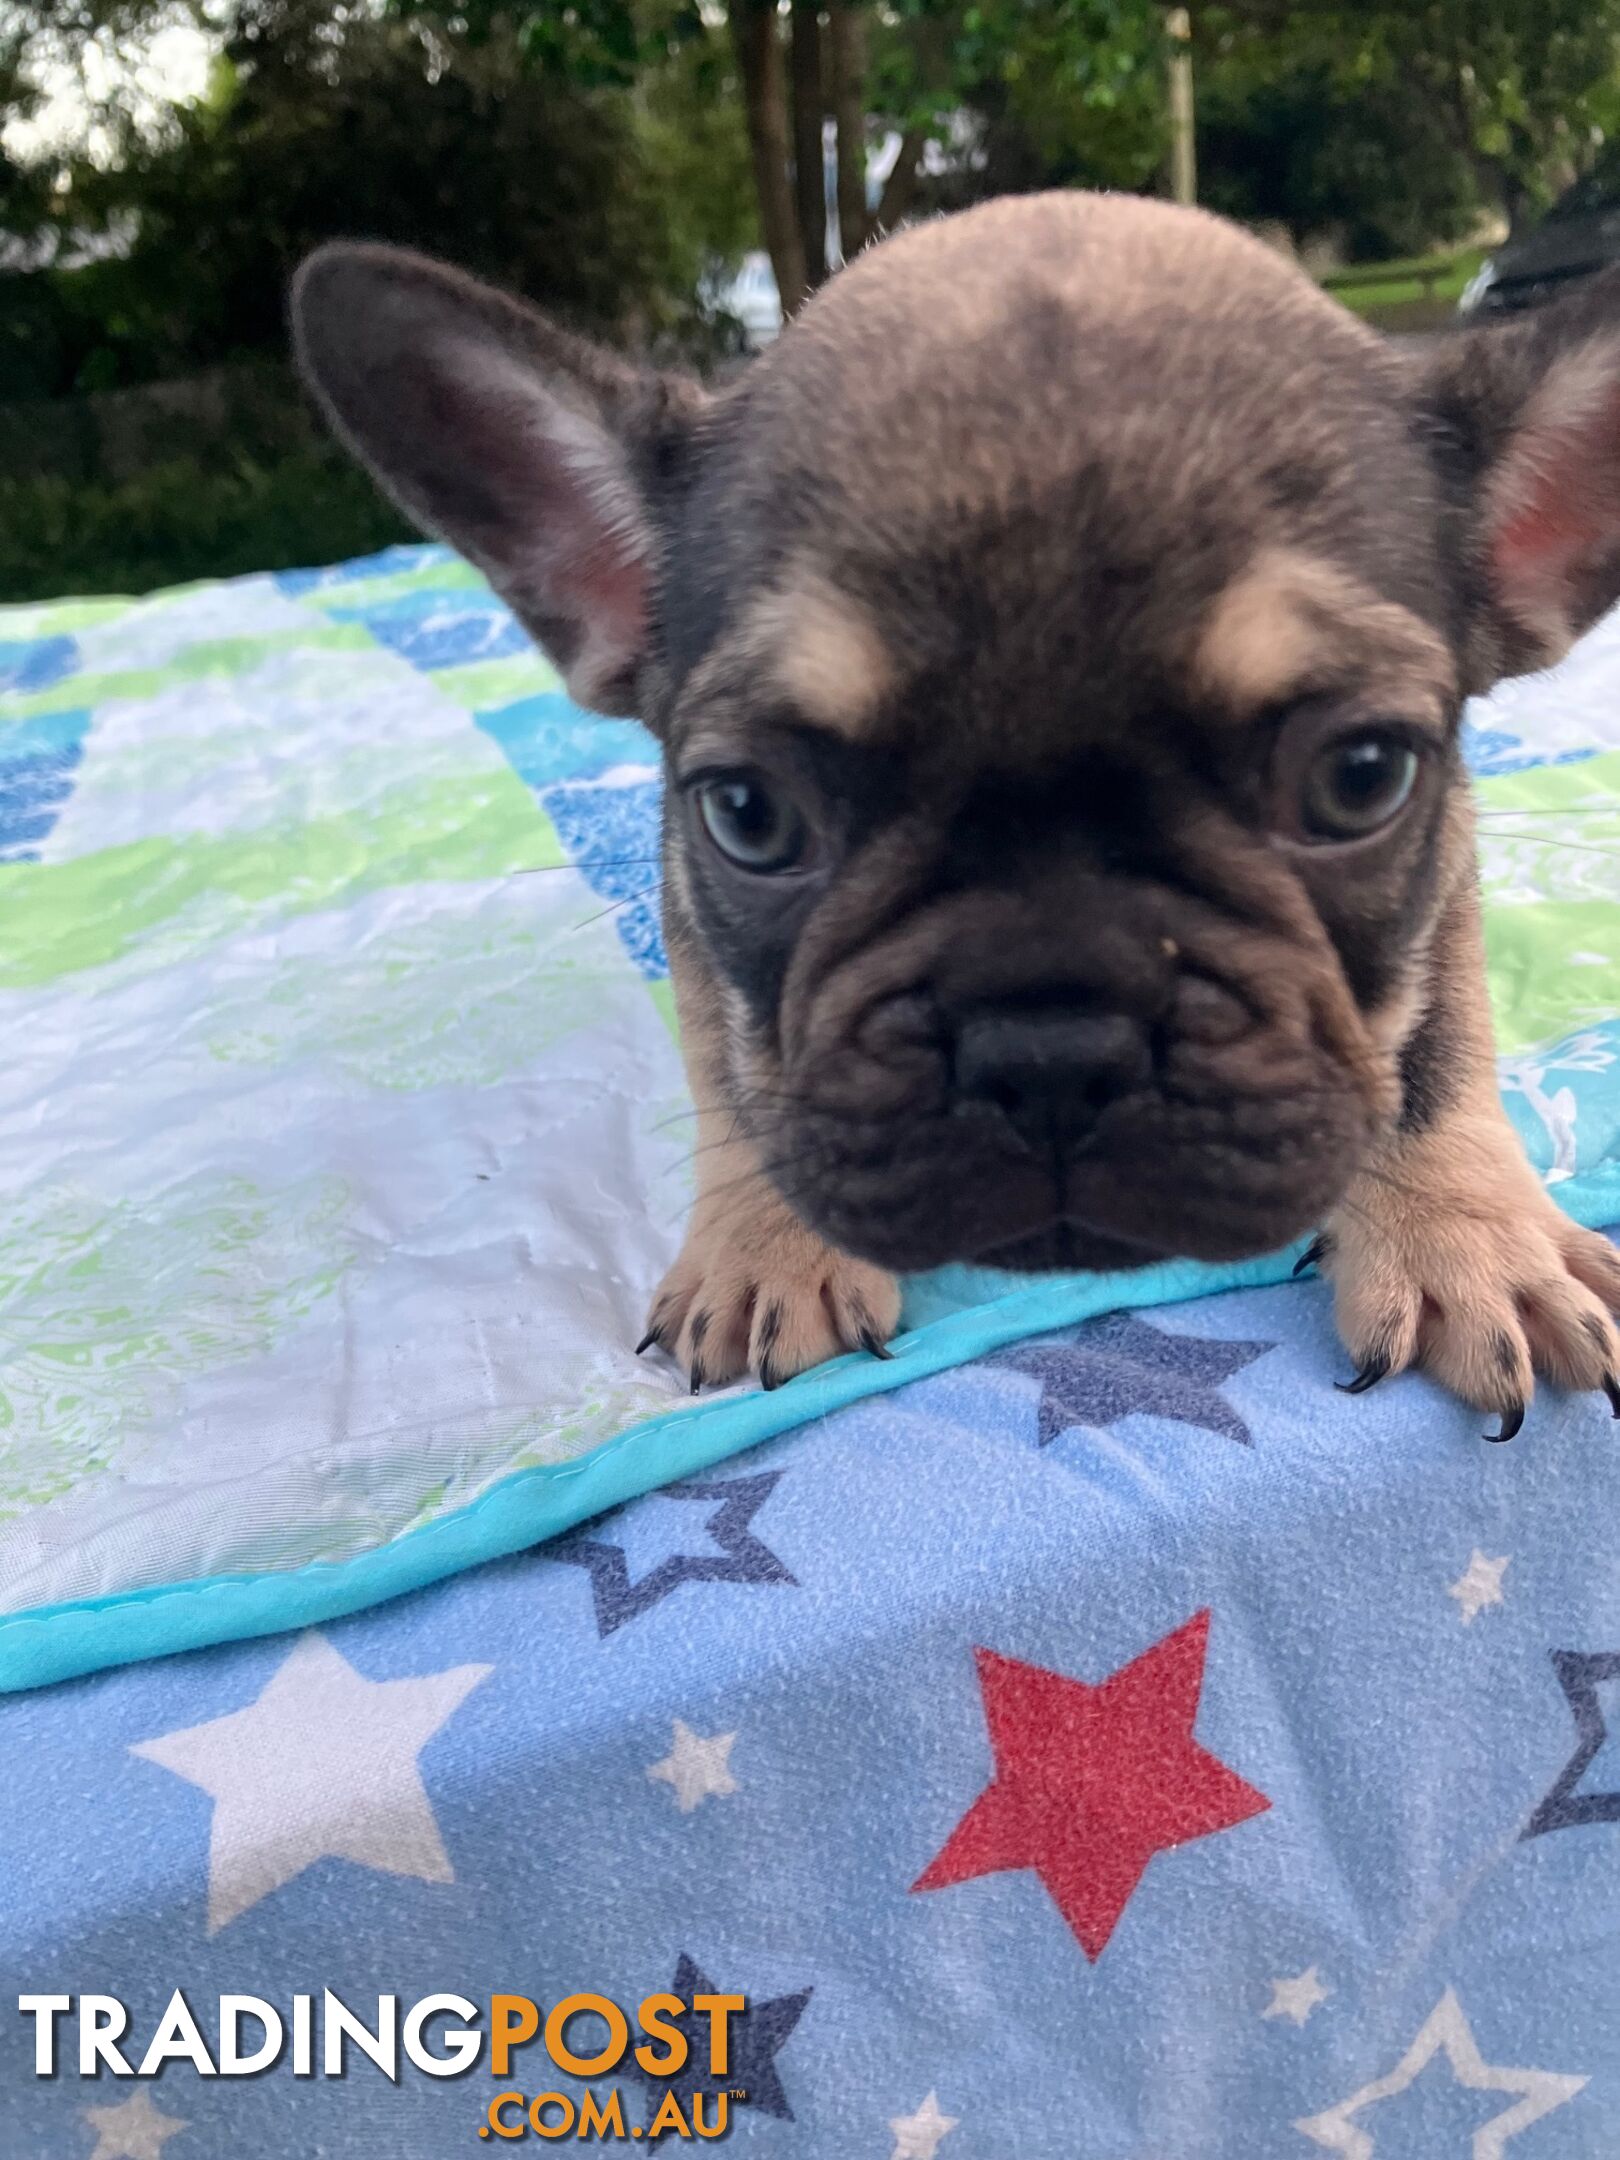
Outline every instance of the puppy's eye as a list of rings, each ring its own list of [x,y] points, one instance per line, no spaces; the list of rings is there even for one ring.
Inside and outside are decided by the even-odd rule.
[[[1390,822],[1410,798],[1417,779],[1419,760],[1414,750],[1396,737],[1371,730],[1342,737],[1319,748],[1306,767],[1302,778],[1298,814],[1305,836],[1320,840],[1348,840],[1369,835]]]
[[[809,831],[799,810],[779,789],[756,772],[742,771],[714,777],[699,784],[695,791],[698,811],[706,832],[720,853],[736,866],[756,874],[779,874],[797,866],[806,852]]]

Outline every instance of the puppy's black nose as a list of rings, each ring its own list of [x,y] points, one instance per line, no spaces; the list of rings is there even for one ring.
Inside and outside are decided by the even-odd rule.
[[[960,1097],[994,1104],[1039,1141],[1086,1126],[1103,1107],[1144,1084],[1151,1075],[1152,1055],[1145,1027],[1125,1014],[1058,1007],[985,1006],[966,1014],[957,1031],[955,1074]]]

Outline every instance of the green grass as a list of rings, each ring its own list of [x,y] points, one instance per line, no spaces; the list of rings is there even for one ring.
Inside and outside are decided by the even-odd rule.
[[[0,602],[40,600],[75,594],[135,594],[176,583],[329,562],[372,551],[409,535],[398,515],[339,452],[322,447],[269,459],[173,460],[127,481],[87,483],[52,476],[0,480]]]
[[[1388,310],[1424,303],[1454,307],[1462,292],[1479,267],[1486,251],[1476,247],[1445,255],[1403,259],[1380,265],[1353,265],[1322,277],[1321,283],[1338,301],[1358,313],[1383,315]]]

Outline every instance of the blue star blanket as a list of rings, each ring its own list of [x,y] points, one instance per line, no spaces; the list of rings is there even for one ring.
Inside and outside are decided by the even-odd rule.
[[[581,714],[487,586],[440,548],[154,595],[0,610],[0,1420],[0,1692],[140,1657],[328,1620],[562,1530],[659,1484],[702,1477],[769,1435],[1062,1323],[1286,1274],[1291,1254],[1218,1273],[1170,1267],[1112,1281],[954,1275],[911,1284],[895,1359],[846,1358],[768,1395],[748,1386],[691,1402],[670,1365],[634,1356],[650,1294],[678,1247],[694,1144],[657,913],[658,759],[642,729]],[[1619,615],[1552,675],[1509,685],[1470,712],[1503,1097],[1549,1190],[1588,1223],[1620,1221]]]
[[[427,2160],[546,2138],[569,2150],[694,2149],[725,2107],[724,2152],[789,2160],[1612,2160],[1620,2148],[1620,1451],[1602,1398],[1542,1398],[1518,1443],[1485,1447],[1477,1417],[1412,1376],[1348,1399],[1325,1287],[1311,1280],[1108,1317],[1024,1341],[823,1418],[573,1529],[560,1540],[319,1629],[194,1652],[0,1700],[7,1829],[0,1883],[0,2150],[8,2160]],[[661,1995],[689,2049],[636,2056],[640,2014]],[[696,2001],[728,2003],[726,2068],[715,2072]],[[547,2020],[579,1994],[613,2009],[579,2008],[562,2035],[578,2073],[548,2053]],[[495,2064],[494,2035],[533,2031]]]

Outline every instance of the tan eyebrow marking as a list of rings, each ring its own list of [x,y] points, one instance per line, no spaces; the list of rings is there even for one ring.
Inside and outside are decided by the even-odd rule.
[[[731,651],[749,655],[770,683],[809,722],[849,737],[858,736],[899,680],[896,665],[867,609],[815,574],[798,577],[766,594],[750,608]]]
[[[1374,593],[1351,574],[1310,554],[1268,548],[1215,600],[1196,638],[1192,666],[1195,689],[1235,714],[1244,716],[1362,669],[1370,689],[1398,689],[1439,702],[1455,694],[1455,662],[1440,634],[1410,610]]]

